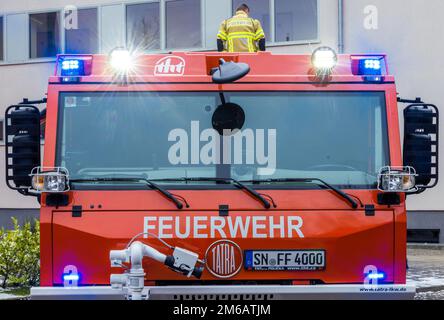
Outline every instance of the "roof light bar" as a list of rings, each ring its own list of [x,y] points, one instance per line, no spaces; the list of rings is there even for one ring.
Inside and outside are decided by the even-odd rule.
[[[60,55],[58,57],[57,74],[62,77],[77,77],[88,76],[92,74],[92,56],[74,55],[70,56]]]

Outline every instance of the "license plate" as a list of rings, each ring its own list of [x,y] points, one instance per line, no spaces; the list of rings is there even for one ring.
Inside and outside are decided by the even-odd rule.
[[[313,271],[325,269],[325,250],[268,250],[269,251],[261,250],[247,250],[245,253],[245,267],[247,270],[268,271],[283,271],[287,270],[300,271]]]

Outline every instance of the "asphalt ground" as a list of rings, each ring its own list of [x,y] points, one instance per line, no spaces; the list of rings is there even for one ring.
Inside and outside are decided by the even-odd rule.
[[[414,299],[421,300],[444,300],[444,246],[422,245],[409,245],[408,252],[408,264],[407,283],[414,284],[417,288],[417,293]]]

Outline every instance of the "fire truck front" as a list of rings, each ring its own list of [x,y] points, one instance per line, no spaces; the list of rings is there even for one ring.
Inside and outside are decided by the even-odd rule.
[[[417,103],[405,109],[404,159],[402,158],[396,90],[393,77],[389,75],[385,55],[338,55],[330,49],[322,48],[309,55],[194,53],[132,56],[129,52],[117,48],[111,55],[59,56],[56,71],[49,82],[43,163],[40,164],[40,110],[30,105],[13,106],[7,110],[8,184],[23,194],[37,196],[41,204],[41,287],[31,289],[33,298],[216,299],[220,298],[271,299],[344,298],[411,298],[416,290],[406,284],[406,195],[420,193],[437,182],[437,108],[432,105]]]

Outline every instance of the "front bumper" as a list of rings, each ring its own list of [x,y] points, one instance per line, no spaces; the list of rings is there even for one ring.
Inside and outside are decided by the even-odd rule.
[[[299,286],[261,286],[167,286],[145,287],[143,294],[144,298],[151,300],[317,300],[412,300],[416,291],[415,286],[399,285],[381,285],[375,286],[353,285],[321,285]],[[31,299],[40,300],[125,300],[127,290],[117,290],[104,286],[102,287],[35,287],[31,289]]]

